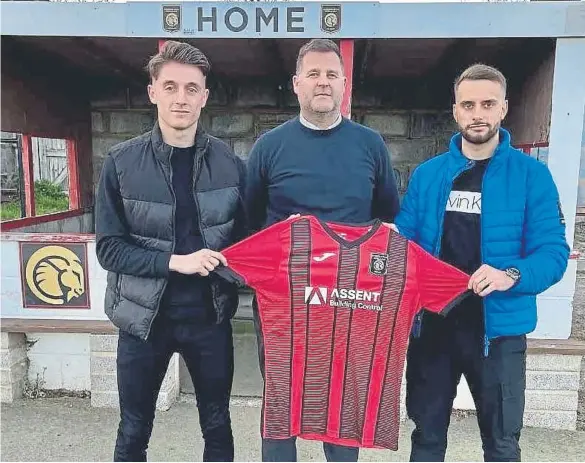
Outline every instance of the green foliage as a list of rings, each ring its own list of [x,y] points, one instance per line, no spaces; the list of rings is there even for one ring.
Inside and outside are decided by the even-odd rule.
[[[35,203],[36,215],[43,215],[51,213],[66,211],[69,207],[69,201],[67,196],[58,185],[45,180],[35,182]],[[21,218],[20,203],[17,199],[12,201],[4,203],[0,207],[0,217],[2,221]]]
[[[0,217],[2,221],[6,220],[10,220],[20,218],[20,206],[19,202],[12,201],[10,202],[2,203],[0,207]]]
[[[47,180],[35,181],[35,196],[43,197],[48,198],[55,200],[60,200],[67,199],[67,197],[61,189],[59,185],[52,183]]]

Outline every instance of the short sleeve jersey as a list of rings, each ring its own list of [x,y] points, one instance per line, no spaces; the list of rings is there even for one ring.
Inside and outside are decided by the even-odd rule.
[[[423,308],[438,313],[445,313],[467,293],[469,275],[439,260],[378,221],[363,225],[324,223],[312,216],[302,216],[277,223],[222,251],[229,265],[218,273],[255,288],[265,353],[264,367],[265,381],[261,427],[262,437],[280,439],[296,436],[338,444],[363,447],[397,449],[398,441],[400,391],[408,339],[414,316]]]

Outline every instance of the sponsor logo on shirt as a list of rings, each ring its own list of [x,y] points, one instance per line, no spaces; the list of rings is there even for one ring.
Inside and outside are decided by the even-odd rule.
[[[451,191],[447,204],[446,211],[474,214],[481,214],[481,192],[455,191]]]
[[[380,298],[380,292],[374,292],[362,290],[352,289],[317,287],[305,287],[305,303],[309,305],[328,305],[332,307],[337,307],[353,309],[364,309],[368,310],[381,311],[383,307],[379,304]]]

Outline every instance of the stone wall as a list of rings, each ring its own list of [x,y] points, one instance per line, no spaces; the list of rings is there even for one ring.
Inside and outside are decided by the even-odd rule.
[[[585,222],[577,222],[575,228],[575,234],[574,249],[581,253],[581,257],[578,262],[575,292],[573,303],[573,316],[572,323],[571,338],[585,341]]]
[[[450,112],[424,111],[393,111],[363,107],[354,109],[352,115],[353,119],[380,132],[384,138],[390,150],[399,189],[403,194],[411,173],[416,165],[435,154],[445,150],[453,130],[452,120]],[[201,124],[209,133],[226,141],[242,159],[247,158],[255,140],[263,133],[288,120],[298,114],[298,110],[290,105],[283,109],[268,107],[268,96],[263,100],[258,92],[240,90],[239,95],[251,104],[244,108],[242,103],[233,104],[228,107],[216,104],[204,109],[202,115]],[[149,130],[155,119],[155,112],[151,106],[146,106],[144,101],[131,102],[130,106],[112,100],[93,103],[92,118],[94,185],[98,180],[104,158],[113,145]]]
[[[21,397],[24,391],[26,381],[25,380],[28,367],[27,348],[25,335],[21,333],[12,333],[0,332],[1,342],[1,368],[0,401],[10,403],[14,400]]]

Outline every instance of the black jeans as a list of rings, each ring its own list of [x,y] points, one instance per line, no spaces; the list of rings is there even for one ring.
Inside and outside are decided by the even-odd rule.
[[[219,325],[180,324],[162,320],[155,322],[149,340],[144,341],[120,330],[118,347],[117,368],[120,409],[120,419],[113,461],[146,461],[146,453],[153,426],[157,397],[172,354],[177,351],[183,356],[194,385],[202,434],[205,442],[203,461],[233,461],[234,451],[229,405],[234,369],[232,327],[229,321]]]
[[[262,462],[277,462],[282,461],[293,462],[297,461],[296,437],[292,437],[287,439],[272,439],[262,438]],[[339,445],[323,442],[323,447],[326,461],[353,462],[357,462],[359,455],[359,448]],[[256,295],[252,299],[253,316],[257,340],[259,363],[259,368],[262,376],[264,379],[264,364],[265,360],[261,321],[259,316]]]
[[[520,461],[521,453],[519,442],[522,427],[525,401],[526,365],[526,336],[512,336],[493,339],[490,343],[488,356],[484,357],[483,327],[479,324],[457,323],[434,314],[425,313],[420,338],[411,339],[407,359],[407,392],[406,403],[408,415],[414,422],[416,427],[412,434],[411,461],[444,461],[447,444],[447,435],[453,403],[461,376],[465,376],[475,404],[482,442],[485,461]]]

